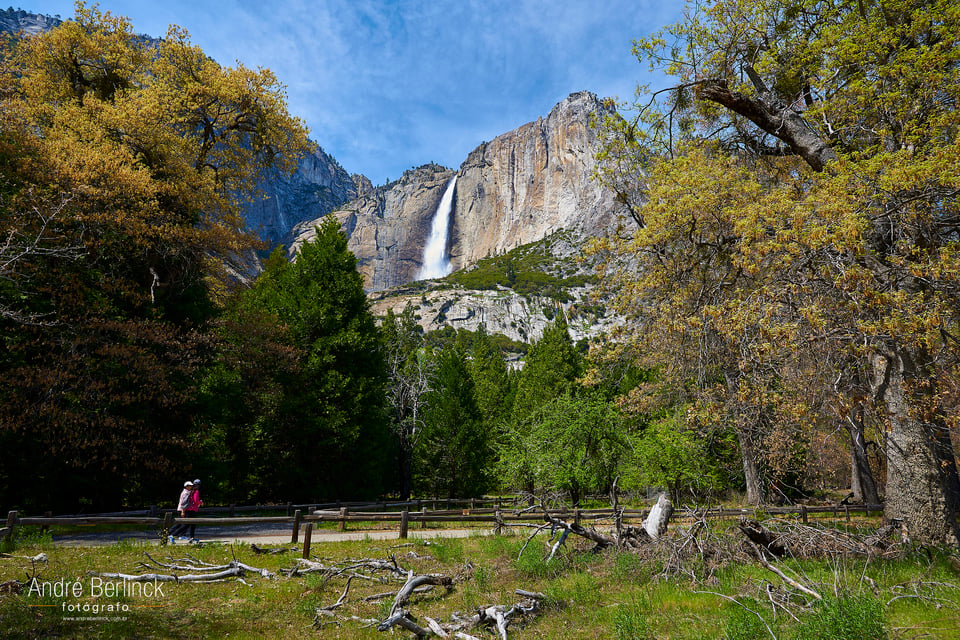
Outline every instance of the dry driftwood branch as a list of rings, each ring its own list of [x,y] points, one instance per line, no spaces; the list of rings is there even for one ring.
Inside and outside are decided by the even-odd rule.
[[[290,576],[319,572],[326,573],[326,580],[343,575],[374,581],[385,581],[383,579],[357,572],[356,570],[367,570],[375,573],[382,571],[392,574],[399,578],[405,578],[407,574],[396,562],[392,557],[390,561],[368,559],[358,560],[352,560],[336,565],[326,565],[321,562],[301,558],[297,560],[297,564],[289,569],[280,570],[284,574]]]
[[[371,602],[388,598],[395,598],[397,594],[395,591],[391,591],[368,595],[362,598],[363,601]],[[435,588],[431,585],[424,585],[414,589],[411,594],[420,594],[430,592]]]
[[[788,576],[782,571],[767,561],[760,549],[751,542],[759,562],[767,569],[777,575],[785,582],[796,589],[807,595],[812,597],[817,600],[822,600],[822,596],[814,590],[802,584],[798,581]]]
[[[471,635],[466,631],[482,626],[491,627],[502,640],[506,640],[508,627],[517,616],[524,617],[535,614],[542,609],[540,602],[547,597],[543,594],[519,589],[515,592],[525,598],[512,606],[498,605],[488,605],[479,608],[476,613],[468,617],[455,613],[451,616],[450,622],[441,622],[425,615],[426,626],[422,626],[405,608],[394,611],[384,620],[377,625],[378,631],[386,631],[398,626],[405,628],[420,637],[435,635],[439,637],[451,637],[463,640],[480,640],[475,636]]]
[[[549,523],[541,525],[529,525],[531,526],[535,526],[535,530],[527,540],[520,550],[518,554],[518,559],[522,556],[530,542],[534,539],[536,535],[552,524]]]
[[[353,579],[352,575],[347,580],[345,587],[339,598],[336,602],[331,605],[324,607],[319,608],[318,611],[322,610],[327,611],[331,611],[341,606],[345,603],[348,592]]]
[[[215,573],[178,575],[172,574],[157,574],[153,573],[141,574],[130,574],[90,571],[88,575],[132,582],[213,582],[229,577],[240,577],[245,572],[239,567],[235,567]]]
[[[449,587],[453,582],[451,577],[438,574],[415,575],[411,570],[408,575],[407,581],[398,592],[395,599],[388,617],[392,617],[406,602],[416,588],[425,585],[435,585]]]
[[[557,529],[560,529],[567,533],[573,533],[589,540],[597,544],[596,549],[600,549],[615,546],[617,543],[616,538],[602,534],[591,528],[586,528],[576,523],[570,524],[559,518],[551,515],[544,509],[544,520],[552,525],[552,533],[555,534]],[[565,535],[561,534],[562,538],[565,540]]]
[[[402,610],[393,614],[383,621],[377,627],[378,631],[386,631],[395,626],[401,626],[412,632],[419,637],[426,637],[431,635],[431,631],[419,626],[412,617],[409,612]]]
[[[131,574],[90,571],[87,575],[137,582],[208,582],[217,581],[230,577],[241,577],[248,572],[257,574],[268,579],[273,578],[274,574],[268,570],[253,567],[237,561],[233,561],[226,565],[193,567],[176,565],[173,570],[186,570],[202,572],[183,575],[150,573],[142,574]]]

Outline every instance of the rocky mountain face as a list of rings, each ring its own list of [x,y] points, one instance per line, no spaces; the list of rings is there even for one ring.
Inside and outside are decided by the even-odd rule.
[[[601,233],[615,223],[616,205],[612,194],[592,180],[594,157],[599,148],[596,126],[602,116],[614,113],[591,92],[573,93],[552,109],[548,116],[522,126],[481,145],[470,154],[458,172],[456,211],[453,220],[451,259],[454,269],[466,266],[486,256],[499,254],[519,246],[539,240],[560,229],[573,230],[580,239]]]
[[[20,9],[11,8],[0,10],[0,32],[15,34],[22,32],[28,35],[35,35],[51,29],[60,24],[62,20],[56,17],[30,13]]]
[[[384,186],[369,189],[360,197],[334,212],[348,237],[348,247],[357,258],[359,271],[364,276],[367,290],[378,291],[414,280],[421,265],[422,251],[434,215],[447,184],[454,174],[453,170],[431,163],[405,172],[400,179]],[[294,256],[300,245],[314,237],[314,227],[321,221],[311,219],[296,226],[293,233],[295,239],[290,248],[290,255]]]
[[[580,261],[581,250],[573,231],[561,231],[539,241],[515,249],[503,256],[483,260],[443,280],[414,282],[388,290],[369,293],[374,315],[383,316],[390,310],[399,315],[409,306],[424,333],[450,327],[475,331],[482,325],[489,334],[501,334],[517,342],[531,342],[541,338],[544,330],[561,313],[566,318],[570,335],[574,341],[595,338],[622,324],[624,320],[594,298],[596,283],[589,266]],[[494,265],[501,267],[508,264],[518,272],[517,279],[511,286],[511,276],[504,277]]]
[[[548,116],[524,125],[474,149],[457,172],[457,184],[448,245],[452,267],[459,270],[487,256],[496,255],[543,238],[560,229],[571,230],[580,240],[613,227],[618,209],[612,194],[593,181],[594,157],[600,146],[595,127],[598,120],[613,110],[588,91],[573,94],[553,108]],[[377,189],[337,211],[369,291],[378,291],[406,284],[416,277],[433,216],[446,184],[455,172],[432,164],[408,172],[398,181]],[[311,235],[315,220],[296,227],[292,252]]]
[[[314,152],[301,158],[294,173],[288,176],[274,172],[261,184],[265,197],[251,201],[244,209],[248,229],[256,233],[272,247],[292,242],[291,231],[301,222],[318,219],[357,197],[361,190],[369,188],[369,181],[363,176],[352,176],[345,171],[334,158],[318,147]]]

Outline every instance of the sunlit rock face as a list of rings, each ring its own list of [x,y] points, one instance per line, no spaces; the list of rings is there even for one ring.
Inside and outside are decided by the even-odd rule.
[[[57,17],[30,13],[21,9],[14,10],[12,7],[4,10],[0,9],[0,32],[15,34],[22,33],[29,35],[36,35],[54,28],[60,24],[61,20]]]
[[[359,271],[364,277],[366,288],[372,292],[415,280],[422,264],[423,248],[430,231],[432,221],[447,185],[454,173],[451,169],[432,164],[406,171],[400,179],[387,185],[369,189],[361,196],[334,212],[348,238],[348,247],[357,258]],[[323,221],[318,219],[301,223],[294,228],[294,241],[289,249],[293,257],[301,244],[315,237],[315,227]]]
[[[617,209],[612,193],[598,185],[592,178],[599,141],[595,127],[605,114],[612,113],[593,93],[582,92],[571,95],[553,108],[548,116],[522,126],[476,148],[462,165],[458,175],[458,195],[452,228],[451,261],[455,269],[540,239],[560,229],[574,230],[581,237],[597,235],[613,225]]]
[[[452,270],[463,268],[479,260],[543,238],[560,229],[571,230],[577,239],[602,234],[615,223],[617,208],[612,193],[598,185],[592,178],[599,141],[596,131],[597,123],[613,110],[588,91],[573,94],[553,108],[548,116],[524,125],[474,149],[456,173],[457,183],[447,243]],[[455,171],[431,164],[406,172],[399,181],[372,190],[335,212],[348,236],[350,249],[356,254],[368,291],[378,291],[412,282],[420,273],[423,253],[441,197]],[[308,221],[295,228],[292,252],[309,236],[318,221]]]

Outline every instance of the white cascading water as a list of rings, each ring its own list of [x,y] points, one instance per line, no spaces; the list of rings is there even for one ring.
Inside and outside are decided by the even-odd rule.
[[[424,279],[441,278],[449,274],[451,270],[447,247],[449,224],[452,212],[456,181],[456,174],[448,184],[433,219],[430,236],[424,250],[421,268],[417,276],[418,280]]]

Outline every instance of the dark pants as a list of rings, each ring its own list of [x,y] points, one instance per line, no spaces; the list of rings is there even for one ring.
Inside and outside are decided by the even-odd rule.
[[[196,525],[194,524],[178,523],[171,528],[169,535],[182,536],[189,534],[188,537],[195,538]],[[192,518],[198,515],[197,511],[185,510],[183,518]]]

